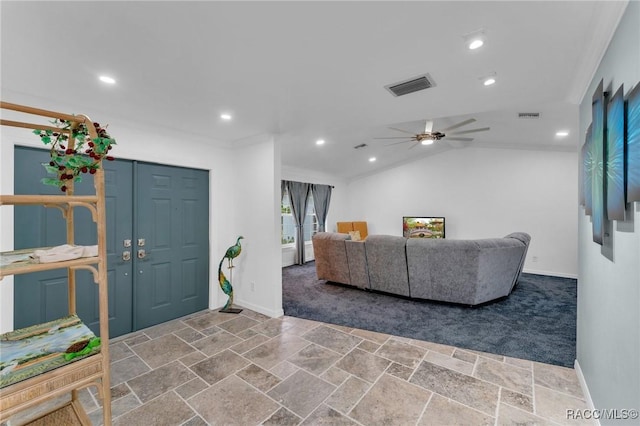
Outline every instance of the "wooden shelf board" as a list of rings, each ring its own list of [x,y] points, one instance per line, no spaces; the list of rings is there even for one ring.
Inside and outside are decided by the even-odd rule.
[[[0,195],[0,205],[33,205],[54,204],[65,205],[71,203],[95,203],[98,201],[98,197],[94,195],[78,196],[80,195]]]
[[[99,257],[85,257],[61,262],[43,263],[38,263],[32,260],[28,260],[16,262],[6,265],[0,266],[0,280],[5,276],[44,271],[49,270],[73,267],[74,266],[98,264],[99,260]],[[46,248],[31,248],[0,253],[0,257],[16,256],[21,255],[26,255],[38,249],[48,249]]]

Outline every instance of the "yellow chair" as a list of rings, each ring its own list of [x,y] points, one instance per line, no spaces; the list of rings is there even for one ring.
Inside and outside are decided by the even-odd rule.
[[[353,232],[358,231],[360,236],[360,240],[365,240],[368,235],[368,229],[366,221],[356,221],[352,222],[337,222],[337,233],[347,233],[351,235],[354,240],[354,236]]]

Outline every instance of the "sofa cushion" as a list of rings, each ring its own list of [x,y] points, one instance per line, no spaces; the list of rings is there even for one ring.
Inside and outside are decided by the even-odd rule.
[[[361,241],[362,239],[360,233],[360,231],[349,231],[348,233],[351,238],[352,241]]]
[[[346,284],[350,284],[349,266],[347,260],[345,241],[351,237],[347,234],[325,232],[320,232],[315,234],[312,238],[317,276],[321,279]]]
[[[493,239],[469,240],[411,239],[407,240],[407,259],[409,278],[411,285],[411,297],[474,305],[498,298],[509,294],[526,248],[522,242],[514,238],[497,238]]]
[[[365,247],[367,264],[369,272],[370,289],[377,290],[406,296],[410,296],[405,246],[406,244],[406,238],[397,236],[383,235],[370,235],[365,242]]]
[[[366,258],[366,244],[361,241],[346,240],[345,243],[346,248],[351,285],[366,289],[370,289],[368,269]]]
[[[366,240],[368,236],[368,229],[367,222],[365,221],[355,221],[353,222],[352,223],[353,229],[354,231],[358,231],[362,240]]]

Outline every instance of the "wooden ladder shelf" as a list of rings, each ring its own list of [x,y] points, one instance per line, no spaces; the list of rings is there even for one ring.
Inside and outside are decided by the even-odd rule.
[[[75,272],[79,269],[90,269],[98,287],[100,334],[99,345],[91,352],[54,368],[0,388],[0,423],[19,412],[51,399],[70,394],[70,401],[48,411],[46,415],[73,413],[75,424],[91,424],[78,399],[78,390],[95,385],[102,401],[103,425],[111,425],[109,330],[105,204],[104,171],[100,166],[94,175],[95,194],[88,196],[74,196],[72,180],[67,186],[66,195],[0,195],[0,205],[38,205],[61,208],[67,228],[67,244],[74,245],[74,207],[84,207],[89,209],[97,230],[98,256],[51,263],[39,263],[27,260],[0,266],[0,280],[6,276],[30,273],[54,269],[67,269],[69,296],[69,316],[60,321],[74,321],[76,313],[76,285]],[[85,124],[91,138],[98,137],[92,121],[84,115],[72,115],[4,102],[0,102],[0,107],[20,114],[66,120],[78,124]],[[26,341],[37,333],[44,334],[38,327],[50,327],[49,323],[3,334],[0,338],[5,342],[23,335]],[[62,131],[50,125],[1,119],[0,125],[30,129]],[[3,257],[24,255],[35,250],[31,248],[2,253]],[[73,134],[69,132],[69,140],[67,144],[71,149],[74,145]],[[52,359],[65,359],[64,354],[51,354]]]

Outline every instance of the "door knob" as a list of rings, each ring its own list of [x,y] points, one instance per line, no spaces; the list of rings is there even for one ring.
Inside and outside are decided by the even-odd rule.
[[[129,251],[123,251],[122,254],[122,260],[125,261],[129,261],[131,258],[131,252]]]
[[[142,259],[146,257],[146,253],[144,249],[139,249],[137,252],[137,257],[140,259]]]

